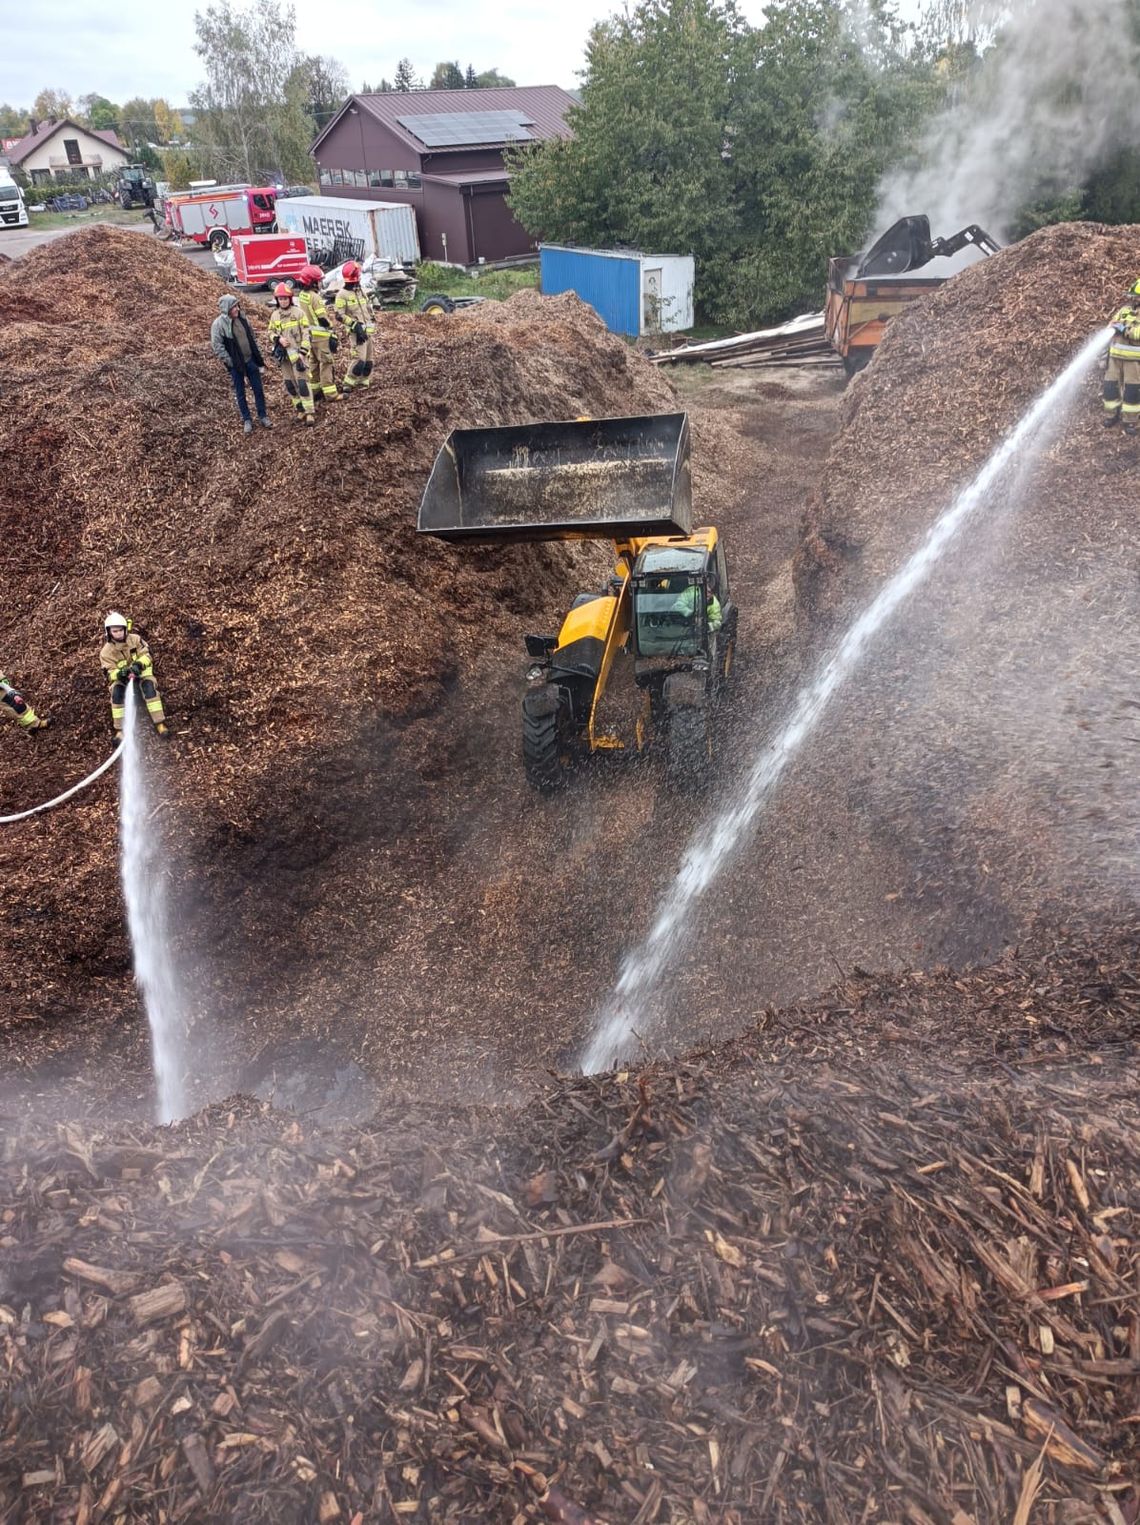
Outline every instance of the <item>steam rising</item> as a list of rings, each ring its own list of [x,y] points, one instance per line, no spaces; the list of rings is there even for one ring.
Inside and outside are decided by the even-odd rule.
[[[1129,24],[1130,0],[1016,0],[996,46],[987,54],[984,67],[945,111],[931,121],[912,158],[883,181],[876,221],[879,233],[903,215],[927,213],[935,235],[945,235],[976,221],[998,238],[1007,237],[1018,210],[1035,197],[1074,188],[1113,152],[1140,140],[1140,50]]]

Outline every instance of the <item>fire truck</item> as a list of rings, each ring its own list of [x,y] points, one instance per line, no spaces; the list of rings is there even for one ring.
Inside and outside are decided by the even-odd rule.
[[[191,240],[217,251],[228,248],[234,234],[269,233],[276,230],[276,191],[271,187],[253,187],[246,185],[229,185],[194,189],[169,195],[164,200],[164,215],[172,237]]]

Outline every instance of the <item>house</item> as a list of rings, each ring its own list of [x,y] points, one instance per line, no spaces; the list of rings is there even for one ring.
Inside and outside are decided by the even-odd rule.
[[[82,127],[68,118],[38,123],[32,119],[28,133],[8,146],[5,151],[9,164],[26,175],[32,184],[47,183],[55,179],[94,178],[113,172],[130,160],[115,131],[97,131]]]
[[[566,113],[576,102],[570,93],[553,85],[465,90],[429,90],[352,95],[315,140],[311,148],[321,194],[379,201],[405,201],[415,206],[421,250],[425,258],[467,264],[532,253],[536,243],[515,219],[505,201],[510,181],[504,165],[504,149],[513,144],[570,136]]]

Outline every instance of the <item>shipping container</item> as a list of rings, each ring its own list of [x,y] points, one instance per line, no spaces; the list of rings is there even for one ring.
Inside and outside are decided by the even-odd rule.
[[[694,261],[692,256],[646,254],[633,251],[601,251],[550,245],[540,245],[540,285],[544,296],[572,291],[593,307],[611,331],[630,336],[688,330],[694,323]]]
[[[409,204],[315,196],[280,199],[277,204],[277,218],[280,231],[301,234],[306,238],[313,261],[326,269],[349,259],[361,261],[373,256],[404,264],[414,264],[421,257],[414,209]]]
[[[310,262],[305,239],[302,235],[282,234],[252,235],[236,235],[232,238],[233,260],[233,278],[236,284],[248,288],[264,287],[282,279],[297,279],[301,269]]]

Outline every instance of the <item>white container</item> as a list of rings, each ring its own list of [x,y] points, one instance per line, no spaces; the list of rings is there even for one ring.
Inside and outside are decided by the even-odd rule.
[[[411,265],[420,259],[420,252],[415,211],[410,204],[321,196],[278,199],[276,206],[279,231],[304,235],[312,253],[324,248],[351,243],[358,247],[340,257],[364,259],[375,257]]]

